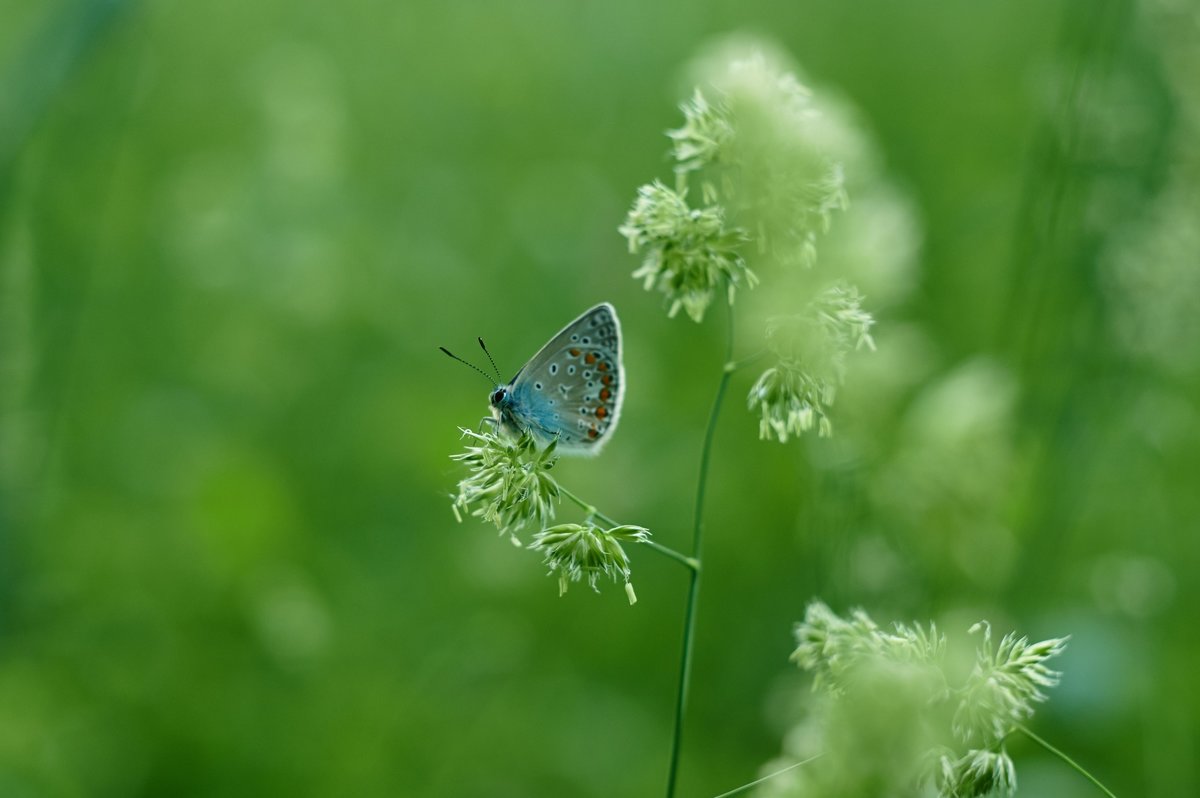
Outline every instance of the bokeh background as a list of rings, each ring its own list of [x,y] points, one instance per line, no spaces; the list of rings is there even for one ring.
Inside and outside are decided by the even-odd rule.
[[[450,513],[459,430],[483,415],[487,386],[435,348],[470,354],[482,334],[508,374],[574,314],[602,299],[615,302],[624,323],[629,388],[621,429],[601,459],[561,463],[559,478],[618,518],[648,526],[663,543],[686,549],[701,434],[721,364],[722,318],[671,320],[628,274],[638,265],[616,231],[640,184],[669,175],[663,131],[678,124],[691,61],[730,31],[765,34],[794,57],[814,90],[843,104],[871,144],[880,203],[855,204],[864,225],[840,233],[865,264],[888,263],[888,282],[865,287],[879,349],[853,361],[830,440],[763,443],[741,400],[755,375],[739,374],[718,429],[682,795],[713,795],[749,780],[782,749],[808,685],[788,662],[792,625],[816,595],[840,612],[861,605],[880,621],[934,619],[956,638],[979,617],[1038,638],[1072,634],[1063,681],[1034,725],[1123,796],[1186,795],[1197,781],[1200,336],[1200,11],[1188,0],[918,2],[230,2],[7,0],[0,16],[0,796],[321,795],[392,796],[659,795],[665,778],[686,576],[675,563],[635,550],[636,607],[616,585],[558,595],[535,556]],[[1013,742],[1022,796],[1093,796],[1092,786],[1028,743]]]

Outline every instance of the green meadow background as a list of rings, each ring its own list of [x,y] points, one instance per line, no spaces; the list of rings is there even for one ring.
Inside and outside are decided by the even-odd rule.
[[[536,556],[451,513],[460,432],[483,416],[488,386],[436,347],[481,360],[474,337],[484,335],[507,377],[567,320],[598,301],[613,301],[623,321],[629,386],[620,429],[600,459],[561,462],[558,478],[617,518],[647,526],[664,545],[687,548],[700,439],[722,363],[723,307],[700,324],[665,317],[660,299],[629,278],[637,263],[616,231],[640,184],[669,176],[664,130],[679,125],[690,60],[726,33],[763,34],[796,59],[813,88],[852,106],[909,221],[870,246],[905,262],[904,289],[872,299],[879,351],[853,359],[830,440],[764,443],[742,400],[756,374],[738,373],[717,432],[681,796],[712,796],[756,777],[801,717],[808,684],[788,661],[793,624],[815,596],[842,612],[861,605],[880,621],[934,619],[957,639],[980,617],[1037,639],[1072,634],[1063,680],[1032,725],[1124,797],[1191,795],[1198,773],[1197,611],[1200,496],[1200,251],[1195,84],[1200,21],[1194,4],[1123,0],[843,2],[230,2],[7,0],[0,8],[0,796],[658,796],[665,780],[686,582],[683,568],[646,550],[631,552],[639,602],[630,608],[619,585],[558,593]],[[1022,796],[1091,796],[1095,788],[1025,740],[1011,742]]]

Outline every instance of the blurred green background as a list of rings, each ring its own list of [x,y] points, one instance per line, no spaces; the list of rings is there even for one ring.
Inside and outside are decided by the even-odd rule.
[[[1037,638],[1073,634],[1062,682],[1034,725],[1123,796],[1183,795],[1197,779],[1197,521],[1200,511],[1198,184],[1197,8],[1190,2],[875,2],[339,3],[7,0],[0,16],[0,796],[256,795],[613,796],[661,794],[668,752],[686,574],[650,552],[633,552],[639,604],[629,607],[619,586],[558,596],[537,559],[473,520],[456,524],[447,497],[461,475],[448,458],[485,409],[486,385],[436,351],[439,344],[473,357],[474,336],[484,335],[507,376],[567,319],[602,299],[614,302],[624,323],[629,389],[620,431],[599,460],[562,462],[559,478],[618,518],[648,526],[662,543],[686,549],[699,441],[721,364],[722,310],[700,325],[665,318],[660,301],[628,277],[636,265],[616,231],[640,183],[668,175],[664,130],[678,125],[689,60],[731,30],[766,33],[797,59],[816,88],[853,105],[908,216],[907,239],[873,241],[873,250],[906,262],[906,288],[876,297],[878,353],[855,361],[828,441],[763,443],[741,400],[755,375],[739,374],[718,429],[682,795],[710,796],[750,780],[780,750],[807,684],[787,661],[793,624],[818,594],[839,612],[861,604],[880,621],[935,619],[956,637],[981,616]],[[1093,787],[1020,740],[1012,745],[1023,796],[1086,796]]]

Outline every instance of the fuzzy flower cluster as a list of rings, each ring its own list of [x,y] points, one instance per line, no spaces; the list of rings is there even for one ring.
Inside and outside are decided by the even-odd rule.
[[[822,438],[832,435],[832,424],[825,409],[834,402],[837,387],[830,381],[790,366],[783,365],[767,369],[751,387],[747,400],[749,408],[760,412],[759,435],[764,440],[775,438],[782,443],[786,443],[790,435],[798,436],[815,427]]]
[[[927,630],[919,626],[895,625],[893,632],[882,629],[861,609],[854,610],[848,619],[841,618],[822,602],[816,601],[807,607],[804,621],[796,625],[795,634],[798,645],[790,658],[802,669],[814,674],[814,689],[823,688],[835,694],[843,693],[865,660],[873,658],[895,662],[938,663],[943,659],[946,647],[945,637],[938,632],[936,625],[931,623]]]
[[[681,104],[680,109],[685,115],[685,124],[680,128],[666,132],[672,141],[676,173],[681,174],[696,171],[720,161],[723,153],[727,151],[734,135],[734,128],[730,118],[728,109],[723,103],[711,104],[698,86],[691,99]]]
[[[820,114],[811,106],[811,95],[790,72],[769,63],[760,54],[732,62],[729,77],[705,90],[697,86],[690,99],[680,105],[685,124],[668,132],[677,184],[674,190],[656,181],[642,187],[620,231],[629,241],[631,252],[644,254],[642,264],[633,276],[642,280],[646,289],[663,292],[672,317],[682,308],[698,323],[716,295],[724,293],[732,304],[737,288],[752,288],[757,281],[744,260],[743,245],[753,243],[755,256],[783,264],[799,263],[810,266],[815,262],[817,235],[828,230],[833,213],[848,206],[841,165],[825,153],[828,136],[821,136]],[[691,208],[686,200],[690,180],[698,180],[704,207]]]
[[[796,261],[803,267],[811,268],[816,264],[818,253],[818,234],[828,233],[832,225],[834,211],[844,211],[850,206],[842,165],[834,163],[829,165],[824,173],[818,178],[800,188],[793,199],[793,203],[800,208],[802,223],[785,228],[786,242],[794,245],[782,253],[786,259]]]
[[[874,323],[871,315],[862,309],[862,298],[856,288],[844,283],[837,283],[821,292],[801,314],[770,319],[767,328],[768,346],[778,359],[777,365],[766,370],[753,385],[747,397],[748,408],[760,412],[760,438],[786,442],[790,435],[799,435],[815,427],[821,437],[832,435],[832,425],[826,409],[834,402],[838,385],[844,380],[848,354],[862,348],[875,349],[869,330]]]
[[[818,236],[829,231],[834,212],[845,210],[849,203],[841,157],[846,153],[845,127],[817,106],[812,92],[796,77],[784,60],[761,46],[734,56],[725,68],[708,69],[719,102],[699,104],[695,99],[682,107],[688,124],[670,134],[674,140],[682,132],[697,131],[687,141],[705,137],[719,144],[689,172],[707,166],[700,176],[707,197],[724,202],[737,222],[754,233],[757,251],[782,267],[816,265]],[[716,111],[699,113],[712,107]]]
[[[469,441],[464,451],[451,457],[469,468],[469,475],[459,482],[457,494],[452,497],[452,508],[459,522],[466,513],[494,524],[502,535],[507,535],[518,546],[517,532],[529,525],[540,527],[528,549],[541,553],[550,573],[558,575],[560,595],[565,593],[570,582],[584,580],[595,590],[600,576],[622,581],[630,604],[637,602],[631,582],[630,562],[622,544],[648,542],[651,533],[641,526],[621,525],[603,529],[591,522],[595,509],[590,510],[586,524],[569,523],[547,526],[554,518],[556,505],[564,491],[549,473],[557,461],[555,440],[541,450],[529,432],[516,437],[490,432],[476,432],[463,429],[463,437]]]
[[[644,527],[625,525],[603,530],[591,523],[581,525],[572,523],[553,526],[535,534],[529,548],[542,553],[550,573],[558,575],[560,596],[566,592],[570,583],[585,580],[593,590],[598,590],[597,582],[600,577],[623,581],[630,605],[637,601],[630,579],[631,575],[629,559],[621,543],[645,543],[651,535]]]
[[[516,540],[515,533],[531,523],[542,526],[554,518],[554,503],[559,500],[559,485],[549,473],[557,459],[555,454],[556,442],[551,442],[543,451],[539,449],[532,435],[527,431],[515,440],[492,432],[478,432],[462,429],[463,436],[470,441],[464,452],[450,456],[468,467],[470,474],[459,482],[452,507],[460,522],[464,513],[480,518],[495,525],[501,535],[507,534]]]
[[[962,796],[985,796],[997,794],[1012,795],[1016,790],[1015,764],[1005,751],[974,749],[958,758],[951,751],[937,757],[933,780],[939,786],[941,798],[958,798]]]
[[[820,108],[784,58],[763,43],[733,42],[698,71],[698,86],[680,106],[684,124],[668,133],[675,176],[674,189],[657,180],[642,186],[619,231],[642,261],[633,274],[646,289],[661,292],[671,318],[681,310],[700,323],[716,297],[723,295],[732,306],[738,290],[753,288],[769,269],[806,288],[798,295],[809,300],[807,305],[787,303],[784,312],[803,307],[802,312],[771,321],[767,341],[779,360],[755,381],[747,400],[750,409],[758,413],[760,438],[784,441],[814,429],[823,437],[833,434],[828,411],[844,378],[847,353],[860,347],[874,348],[869,331],[873,321],[855,287],[840,281],[812,295],[811,284],[829,283],[829,279],[800,277],[816,264],[818,238],[829,231],[835,215],[849,206],[844,164],[857,162],[863,150],[859,135],[834,106]],[[689,187],[698,188],[699,206],[689,205]],[[784,287],[777,296],[798,296]],[[775,335],[775,328],[788,328],[792,332]]]
[[[845,378],[845,361],[850,352],[865,348],[874,351],[875,345],[869,331],[874,323],[873,317],[862,308],[863,297],[855,287],[843,282],[838,282],[822,291],[810,304],[809,313],[813,325],[820,332],[818,343],[827,364],[824,369],[830,372],[840,381]],[[779,340],[780,333],[769,326],[768,341]],[[797,351],[798,343],[794,338],[788,345],[791,351]],[[778,351],[782,348],[780,344],[775,344]]]
[[[881,629],[861,609],[842,619],[821,602],[813,602],[796,628],[797,646],[792,658],[801,668],[814,674],[814,689],[825,698],[825,718],[841,718],[841,726],[825,730],[825,744],[831,748],[829,762],[843,761],[841,747],[856,747],[866,740],[877,742],[882,735],[926,746],[923,751],[912,751],[918,767],[904,772],[920,783],[933,784],[940,798],[971,798],[1016,792],[1015,766],[1003,746],[1004,738],[1033,715],[1035,704],[1046,700],[1044,689],[1058,684],[1060,674],[1046,666],[1048,660],[1064,652],[1066,637],[1033,643],[1009,633],[994,647],[987,622],[974,625],[971,632],[983,631],[983,642],[976,652],[974,668],[963,684],[953,684],[945,663],[946,639],[932,624],[927,628],[897,624],[890,630]],[[890,702],[903,692],[906,707],[917,709],[896,716],[894,728],[880,728],[892,724],[878,709],[882,695]],[[837,708],[856,704],[861,710],[847,721]]]
[[[998,743],[1019,723],[1032,717],[1035,704],[1048,700],[1042,689],[1057,686],[1062,673],[1046,667],[1046,660],[1063,653],[1067,639],[1051,639],[1033,643],[1012,633],[1005,635],[997,646],[993,647],[990,624],[981,621],[971,628],[971,633],[982,631],[983,638],[974,667],[961,691],[962,695],[953,720],[953,730],[956,736],[965,742],[980,742],[987,745]]]
[[[717,289],[723,285],[731,302],[738,286],[753,287],[757,279],[738,250],[747,238],[743,230],[726,226],[723,208],[715,205],[701,209],[689,208],[684,192],[672,190],[659,181],[640,187],[634,206],[619,231],[628,239],[631,253],[644,252],[642,264],[633,276],[642,280],[647,291],[656,289],[663,293],[669,303],[669,316],[674,317],[682,307],[694,321],[700,322]]]

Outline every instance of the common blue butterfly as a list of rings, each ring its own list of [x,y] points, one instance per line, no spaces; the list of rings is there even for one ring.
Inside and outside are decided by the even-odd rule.
[[[488,397],[493,420],[503,429],[515,435],[527,430],[543,445],[557,438],[559,452],[590,456],[599,452],[615,430],[622,405],[625,378],[622,360],[620,324],[612,304],[602,303],[586,311],[551,338],[517,373],[507,384],[498,384]],[[446,354],[466,363],[443,348]]]

